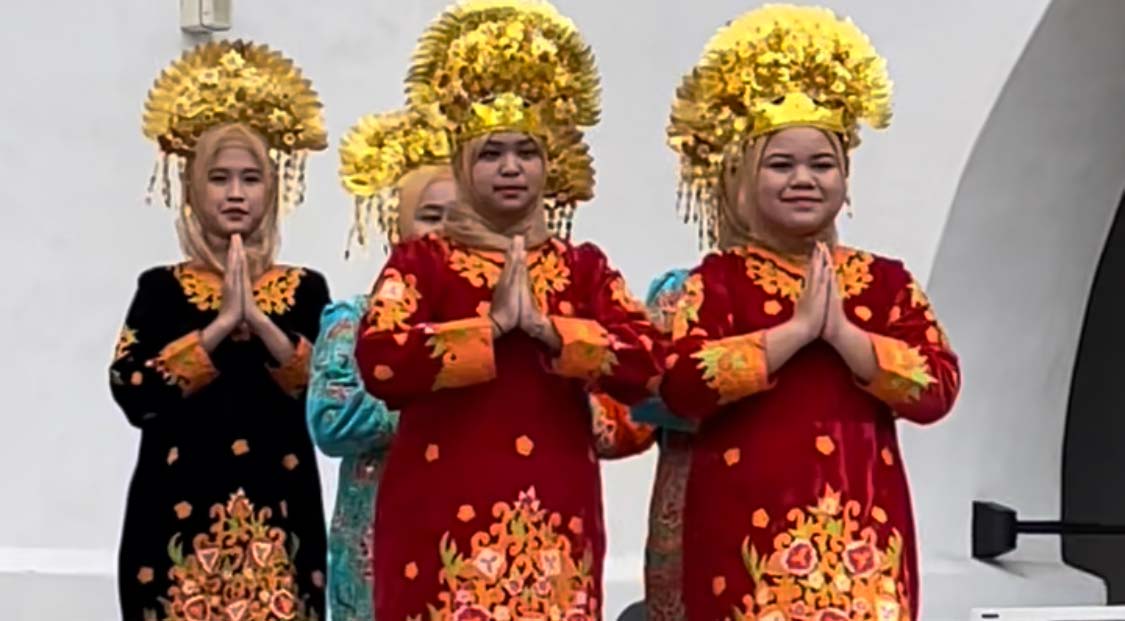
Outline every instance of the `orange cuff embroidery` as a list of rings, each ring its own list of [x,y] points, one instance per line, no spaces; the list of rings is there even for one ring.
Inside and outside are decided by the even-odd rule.
[[[600,376],[609,374],[617,363],[616,355],[611,350],[610,335],[597,321],[556,316],[551,316],[550,319],[560,337],[562,345],[560,353],[554,363],[555,372],[566,377],[588,380],[594,380]]]
[[[706,342],[702,348],[691,356],[699,361],[697,368],[702,371],[703,380],[719,395],[718,403],[721,405],[733,402],[771,387],[768,375],[768,366],[764,348],[763,331]]]
[[[876,357],[878,368],[876,375],[864,389],[887,404],[916,402],[920,399],[923,391],[937,381],[930,373],[927,359],[917,347],[913,347],[900,340],[876,334],[869,333]]]
[[[282,390],[292,397],[297,398],[308,384],[309,374],[309,363],[312,353],[312,349],[309,343],[304,337],[300,337],[293,355],[285,364],[275,369],[270,369],[271,375]]]
[[[490,319],[479,317],[430,325],[427,332],[431,335],[426,344],[432,351],[431,357],[440,359],[442,366],[435,379],[433,390],[464,387],[492,380],[496,375],[492,336],[492,325]]]
[[[178,386],[185,396],[193,394],[211,382],[218,376],[218,372],[213,365],[209,355],[202,345],[200,332],[194,331],[165,346],[158,356],[145,364],[160,373],[168,384]]]
[[[653,427],[633,421],[630,414],[630,409],[616,400],[603,393],[592,393],[590,397],[590,402],[595,445],[600,456],[612,458],[629,448],[636,450],[646,447],[654,438],[655,431]]]

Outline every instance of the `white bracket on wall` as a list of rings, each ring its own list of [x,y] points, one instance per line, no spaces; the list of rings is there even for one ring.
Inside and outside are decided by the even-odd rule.
[[[183,32],[194,34],[199,34],[229,30],[231,26],[232,4],[233,0],[180,0],[180,25]]]

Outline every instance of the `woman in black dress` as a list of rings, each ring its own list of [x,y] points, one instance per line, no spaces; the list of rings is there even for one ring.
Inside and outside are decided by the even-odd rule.
[[[261,46],[240,42],[216,42],[195,48],[164,72],[148,96],[144,132],[162,148],[154,185],[179,216],[178,231],[186,259],[183,263],[151,269],[141,274],[109,372],[113,395],[131,424],[141,430],[140,453],[130,488],[119,558],[119,593],[125,621],[263,621],[323,618],[325,549],[324,515],[315,457],[304,420],[304,395],[311,344],[316,338],[320,313],[330,298],[323,276],[311,270],[274,264],[281,212],[300,201],[304,154],[326,147],[319,101],[291,62]],[[178,178],[183,190],[170,186]]]

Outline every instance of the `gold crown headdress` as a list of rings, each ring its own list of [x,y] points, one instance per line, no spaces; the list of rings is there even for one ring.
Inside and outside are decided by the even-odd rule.
[[[544,142],[548,162],[547,201],[549,222],[556,232],[566,236],[575,204],[593,197],[593,163],[581,131],[598,123],[600,112],[600,85],[592,51],[582,39],[575,25],[544,0],[465,0],[445,10],[420,39],[406,81],[408,102],[413,106],[436,105],[446,120],[455,147],[473,138],[495,132],[514,131],[536,136]]]
[[[180,198],[179,193],[173,189],[200,136],[208,129],[223,123],[241,123],[258,132],[267,142],[270,156],[277,168],[279,208],[283,213],[301,203],[304,197],[304,170],[307,153],[327,148],[321,102],[311,86],[291,60],[263,45],[250,42],[225,40],[204,43],[186,52],[163,71],[148,94],[143,120],[143,135],[157,143],[159,151],[157,165],[149,184],[149,199],[159,192],[166,207],[177,208]]]
[[[865,34],[848,19],[840,19],[828,8],[768,5],[749,12],[722,27],[707,44],[701,60],[677,90],[667,131],[669,145],[680,156],[679,208],[685,219],[699,223],[701,242],[712,246],[717,238],[719,196],[725,155],[738,156],[745,140],[793,126],[813,126],[840,135],[848,151],[859,145],[858,127],[861,122],[877,130],[888,127],[891,116],[891,84],[884,59],[876,51]]]
[[[398,241],[398,183],[406,174],[423,166],[449,163],[451,149],[442,119],[432,107],[402,109],[363,117],[342,139],[339,151],[341,180],[346,190],[355,197],[355,212],[350,242],[354,241],[361,247],[367,246],[367,234],[373,220],[391,243]]]

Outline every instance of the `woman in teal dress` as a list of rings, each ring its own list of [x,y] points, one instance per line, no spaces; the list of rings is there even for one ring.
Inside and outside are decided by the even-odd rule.
[[[322,312],[319,337],[314,348],[307,406],[308,423],[316,445],[328,456],[340,458],[338,489],[328,544],[328,602],[333,621],[371,621],[373,617],[371,564],[373,511],[384,457],[397,425],[397,414],[366,393],[353,359],[358,326],[367,308],[367,297],[363,295],[331,304]],[[425,117],[398,111],[364,117],[344,139],[341,148],[341,176],[346,190],[356,198],[356,216],[351,239],[366,247],[368,229],[373,219],[389,243],[421,236],[440,227],[447,207],[457,198],[443,133],[433,132]]]

